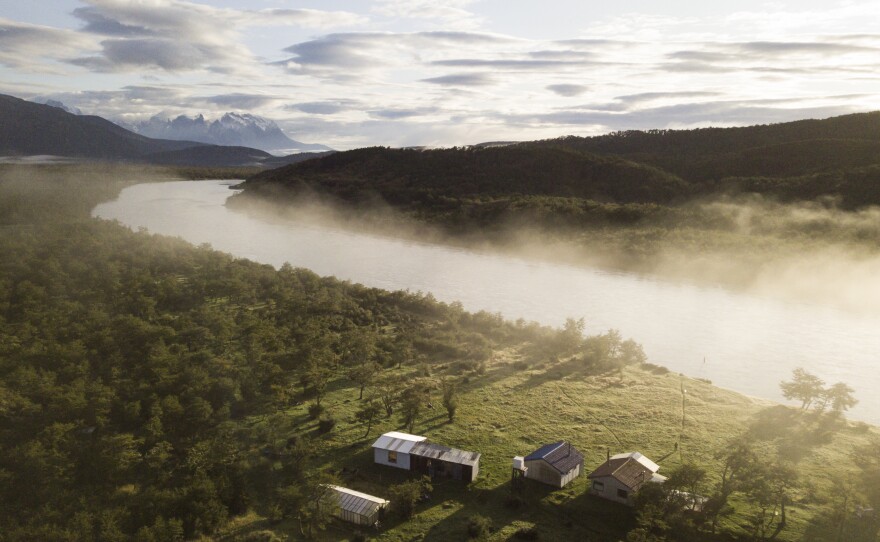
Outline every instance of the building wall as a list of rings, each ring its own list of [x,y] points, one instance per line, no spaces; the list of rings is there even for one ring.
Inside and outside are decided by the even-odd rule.
[[[561,477],[560,483],[560,487],[565,487],[569,483],[580,475],[582,465],[578,465],[570,471],[565,475]]]
[[[397,461],[394,463],[388,461],[388,450],[378,448],[374,448],[374,461],[376,463],[392,467],[400,468],[406,470],[410,470],[410,456],[411,455],[397,452]]]
[[[616,502],[630,506],[633,506],[633,498],[634,494],[629,488],[610,476],[590,480],[589,492],[594,495]],[[598,481],[604,485],[603,490],[596,490],[594,483]],[[627,497],[623,498],[618,495],[618,490],[623,490],[627,492]]]
[[[524,462],[528,469],[526,477],[543,483],[557,487],[563,487],[562,482],[562,478],[561,474],[543,460],[533,460]]]

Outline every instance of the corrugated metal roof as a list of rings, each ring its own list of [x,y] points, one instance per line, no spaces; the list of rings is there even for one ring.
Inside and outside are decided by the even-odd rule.
[[[472,452],[435,444],[424,442],[419,442],[411,449],[410,454],[417,456],[440,460],[446,462],[472,466],[476,465],[479,461],[481,454],[476,452]]]
[[[426,440],[426,437],[397,432],[388,432],[379,437],[371,447],[394,451],[401,453],[409,453],[413,446],[419,442]]]
[[[525,459],[525,461],[543,460],[552,466],[554,469],[563,474],[568,473],[583,462],[583,455],[575,448],[565,441],[545,445],[528,455]]]
[[[387,505],[389,501],[367,494],[338,486],[329,485],[329,488],[335,491],[339,499],[339,505],[342,510],[369,517],[383,507]]]
[[[613,456],[587,476],[591,479],[611,476],[632,490],[636,491],[646,482],[663,482],[666,478],[655,473],[660,467],[638,452],[630,452]]]
[[[661,468],[657,464],[650,460],[642,454],[638,452],[630,452],[626,453],[622,453],[611,457],[611,459],[630,458],[634,459],[647,468],[653,473],[655,473]]]

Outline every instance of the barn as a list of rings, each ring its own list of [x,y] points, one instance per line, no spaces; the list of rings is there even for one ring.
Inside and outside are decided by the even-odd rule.
[[[417,472],[428,475],[432,478],[443,477],[470,482],[476,479],[479,471],[479,462],[481,454],[422,441],[416,444],[410,451],[411,461],[411,470]]]
[[[629,452],[611,456],[587,477],[591,480],[590,493],[609,500],[631,506],[634,504],[633,497],[645,483],[662,483],[667,479],[658,473],[660,466],[638,452]]]
[[[385,500],[374,496],[338,486],[331,485],[326,486],[338,496],[339,509],[336,513],[337,517],[345,521],[359,525],[374,526],[381,520],[390,501]]]
[[[415,445],[426,440],[426,437],[397,432],[389,432],[382,435],[376,440],[372,446],[374,450],[374,459],[375,463],[407,470],[411,470],[411,459],[410,452]]]
[[[544,445],[524,458],[524,477],[550,485],[561,488],[579,476],[583,468],[583,455],[567,441],[561,441],[550,444]]]

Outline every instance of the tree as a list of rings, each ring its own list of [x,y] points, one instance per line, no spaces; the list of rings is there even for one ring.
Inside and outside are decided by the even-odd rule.
[[[370,361],[353,367],[348,371],[348,377],[359,386],[359,400],[363,400],[364,389],[374,380],[376,375],[380,372],[380,366],[374,362]]]
[[[356,412],[355,416],[358,421],[366,424],[366,430],[364,438],[365,438],[369,435],[374,419],[380,412],[382,408],[378,401],[374,399],[370,399]]]
[[[457,388],[455,383],[447,380],[442,381],[442,392],[443,394],[442,399],[443,405],[447,412],[449,422],[453,422],[456,414],[458,402],[457,393]]]
[[[575,320],[574,318],[567,318],[562,330],[557,333],[556,341],[560,353],[566,353],[574,351],[580,345],[583,340],[583,332],[585,327],[585,323],[583,318]]]
[[[414,430],[414,426],[421,412],[424,400],[425,390],[419,385],[415,385],[405,389],[401,396],[400,409],[403,422],[411,434]]]
[[[392,505],[395,511],[405,518],[411,518],[414,512],[416,504],[423,494],[432,492],[432,486],[429,477],[423,476],[421,479],[411,480],[389,487],[389,491]]]
[[[805,411],[816,399],[821,397],[824,391],[824,382],[814,375],[807,372],[802,368],[796,368],[793,372],[793,377],[791,381],[780,383],[780,387],[785,398],[791,400],[799,400],[802,402],[801,409]]]
[[[402,384],[401,378],[395,375],[389,375],[379,381],[374,388],[376,394],[382,404],[387,417],[392,416],[395,407],[398,403],[401,395],[400,389]]]
[[[854,397],[854,390],[849,386],[842,382],[838,382],[823,392],[826,398],[830,401],[833,412],[841,413],[856,405],[858,402]]]
[[[707,475],[706,470],[693,463],[686,463],[681,465],[671,472],[667,480],[664,484],[666,488],[689,494],[684,500],[684,504],[693,511],[696,507],[698,503],[697,497],[703,492],[703,486]]]

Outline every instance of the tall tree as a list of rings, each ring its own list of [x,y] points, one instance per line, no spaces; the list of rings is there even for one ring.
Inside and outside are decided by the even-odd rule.
[[[794,369],[791,381],[785,381],[780,383],[780,387],[785,398],[791,400],[801,400],[801,410],[807,409],[816,399],[820,398],[824,391],[824,382],[816,376],[809,373],[802,368]]]

